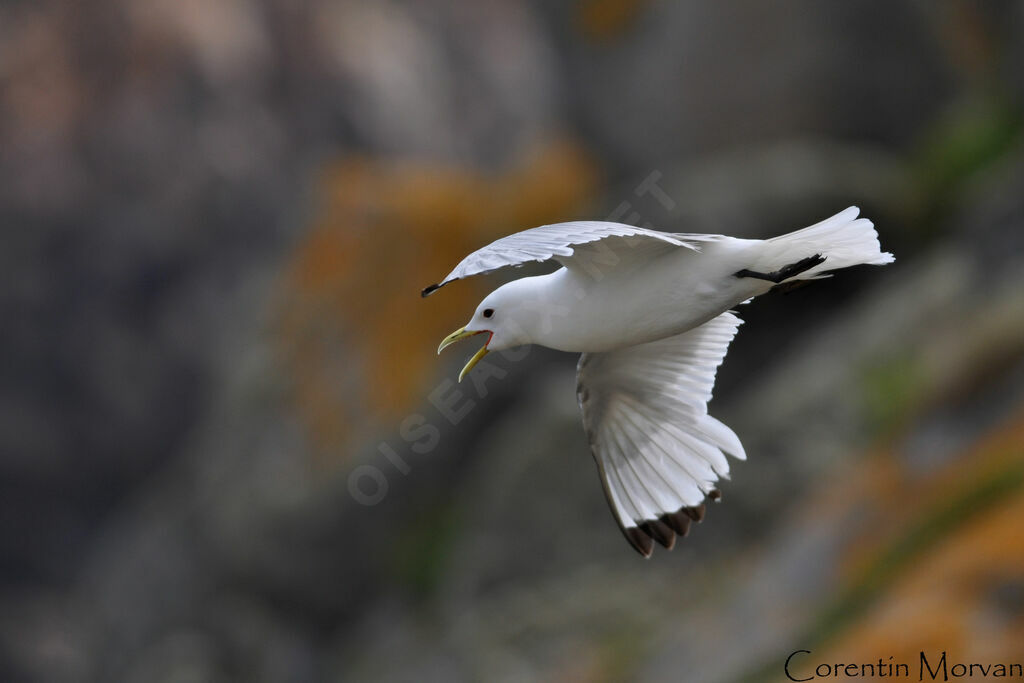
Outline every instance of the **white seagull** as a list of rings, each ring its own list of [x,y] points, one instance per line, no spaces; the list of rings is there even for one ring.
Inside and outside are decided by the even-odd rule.
[[[487,332],[487,341],[459,373],[460,381],[486,353],[530,343],[578,353],[577,392],[583,424],[612,513],[630,544],[645,557],[651,556],[655,540],[671,550],[676,534],[687,535],[691,521],[703,520],[705,499],[719,500],[717,481],[730,475],[725,453],[743,461],[746,455],[734,431],[707,413],[716,372],[741,321],[730,309],[780,285],[825,277],[832,271],[860,264],[883,265],[894,261],[892,254],[881,252],[874,225],[852,206],[818,224],[768,240],[741,239],[719,235],[666,233],[612,222],[570,222],[543,226],[507,236],[467,256],[444,280],[423,290],[423,297],[454,280],[528,262],[556,261],[563,266],[551,274],[518,279],[499,287],[482,300],[469,323],[442,340],[438,351],[463,338]]]

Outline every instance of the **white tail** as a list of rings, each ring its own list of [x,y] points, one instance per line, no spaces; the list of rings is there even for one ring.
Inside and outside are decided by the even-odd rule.
[[[881,251],[878,235],[870,219],[858,218],[859,210],[856,206],[849,208],[825,220],[806,228],[767,240],[763,254],[755,270],[774,271],[786,265],[817,254],[825,257],[824,262],[797,275],[791,279],[802,280],[823,277],[825,272],[862,264],[884,265],[895,261],[891,253]]]

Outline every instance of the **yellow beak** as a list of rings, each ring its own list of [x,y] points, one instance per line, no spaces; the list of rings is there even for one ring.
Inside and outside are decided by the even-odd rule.
[[[477,331],[468,331],[463,327],[448,335],[441,343],[438,348],[438,355],[446,347],[458,341],[484,332],[483,330]],[[470,359],[459,374],[458,381],[461,382],[464,377],[488,352],[486,344]]]

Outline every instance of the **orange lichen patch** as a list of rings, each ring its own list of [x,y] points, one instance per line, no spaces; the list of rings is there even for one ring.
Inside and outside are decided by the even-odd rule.
[[[1024,462],[1024,414],[1019,414],[972,446],[966,454],[930,476],[920,477],[907,472],[892,452],[884,452],[864,462],[854,484],[862,495],[857,505],[870,517],[862,534],[851,543],[845,563],[847,578],[861,575],[880,553],[896,539],[909,533],[920,520],[923,510],[940,510],[983,486],[997,485],[1005,473]],[[971,509],[962,512],[970,515]]]
[[[630,28],[648,4],[648,0],[579,0],[576,16],[578,27],[581,33],[592,40],[607,41],[617,38]]]
[[[848,542],[841,589],[799,641],[814,652],[805,661],[830,665],[893,662],[909,663],[916,678],[922,649],[934,662],[947,650],[952,663],[1020,661],[1024,639],[1024,534],[1020,533],[1024,510],[1024,411],[1019,413],[970,447],[957,460],[931,474],[911,476],[892,452],[882,452],[862,463],[856,472],[813,509],[834,510],[837,505],[849,511],[831,517],[852,520],[861,535]]]
[[[574,218],[596,189],[596,172],[590,161],[573,145],[559,144],[538,152],[510,172],[489,177],[462,168],[443,168],[414,162],[390,162],[347,158],[324,169],[319,194],[320,207],[312,226],[291,255],[281,291],[277,331],[282,362],[289,379],[291,401],[316,444],[333,453],[345,453],[355,425],[367,431],[397,427],[397,422],[426,396],[428,379],[437,374],[436,346],[445,335],[467,321],[489,282],[455,283],[424,301],[419,290],[445,276],[466,254],[505,234],[545,223]]]
[[[1024,491],[1018,491],[1014,496],[951,532],[950,537],[923,556],[886,590],[885,594],[861,619],[825,650],[815,651],[815,661],[838,662],[872,662],[892,655],[896,661],[911,662],[915,677],[920,651],[924,650],[931,661],[936,661],[943,651],[949,652],[950,662],[1019,662],[1024,654],[1024,607],[1018,596],[1024,589],[1024,535],[1021,531],[1021,522],[1024,518]],[[1018,595],[1017,599],[1005,599],[1004,594]]]

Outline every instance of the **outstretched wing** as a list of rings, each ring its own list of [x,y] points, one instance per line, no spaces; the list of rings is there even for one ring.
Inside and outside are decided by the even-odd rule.
[[[598,263],[617,263],[621,257],[628,259],[634,247],[642,246],[646,256],[650,256],[652,248],[674,249],[679,248],[699,249],[694,243],[671,234],[619,223],[591,221],[581,221],[548,225],[523,231],[500,239],[470,254],[442,281],[424,289],[421,295],[426,296],[452,281],[475,275],[487,273],[508,266],[520,266],[529,262],[540,262],[556,259],[566,265],[572,266],[575,257],[587,257]],[[599,252],[610,252],[603,255]]]
[[[719,477],[728,477],[729,467],[725,454],[745,460],[744,449],[731,429],[706,413],[716,373],[742,320],[728,311],[706,323],[683,334],[610,352],[582,354],[579,362],[577,391],[584,425],[612,512],[630,543],[645,557],[652,553],[654,539],[671,550],[677,534],[686,536],[691,522],[703,519],[705,497],[716,499],[721,496],[715,487]]]

